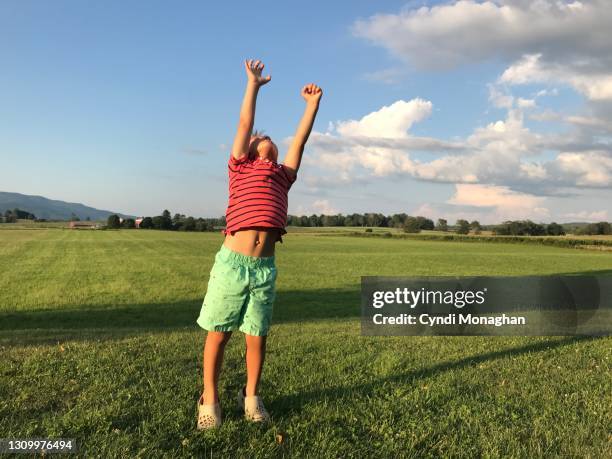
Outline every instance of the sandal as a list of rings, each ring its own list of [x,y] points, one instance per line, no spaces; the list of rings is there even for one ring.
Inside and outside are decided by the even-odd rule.
[[[237,399],[240,409],[244,411],[245,417],[248,420],[254,422],[267,422],[270,420],[270,416],[265,408],[261,399],[259,396],[245,396],[245,388],[242,388],[238,393]]]
[[[197,430],[202,430],[215,428],[220,426],[222,422],[221,417],[221,411],[219,403],[211,404],[207,405],[203,404],[203,394],[198,401],[197,405],[198,409]]]

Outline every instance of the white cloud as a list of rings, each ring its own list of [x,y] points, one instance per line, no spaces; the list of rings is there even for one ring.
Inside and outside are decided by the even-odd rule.
[[[497,221],[505,219],[540,219],[547,218],[550,213],[548,209],[543,206],[546,198],[536,196],[512,191],[508,187],[477,184],[457,184],[455,194],[446,202],[455,205],[470,206],[492,208],[492,219]]]
[[[534,99],[527,99],[519,97],[517,100],[517,106],[520,108],[532,108],[536,107],[536,103]]]
[[[347,151],[355,147],[373,147],[397,149],[427,151],[445,151],[460,152],[464,150],[465,146],[457,142],[450,142],[434,138],[426,137],[419,137],[411,135],[401,138],[378,137],[356,136],[341,136],[333,132],[333,123],[324,134],[314,130],[309,138],[309,145],[315,143],[318,147],[336,151],[341,150]],[[282,141],[287,147],[291,142],[292,138],[288,137]]]
[[[611,64],[609,31],[612,20],[612,9],[606,0],[567,3],[555,0],[521,1],[488,1],[480,2],[465,0],[446,4],[404,10],[396,14],[378,14],[364,20],[357,20],[353,26],[354,34],[385,48],[395,55],[419,69],[448,69],[462,64],[498,57],[513,61],[528,53],[542,53],[553,60],[566,61],[577,56],[590,57],[593,61],[583,65],[597,67]]]
[[[494,58],[511,63],[499,80],[509,84],[548,83],[569,85],[591,100],[612,100],[612,58],[610,32],[612,21],[612,9],[609,2],[602,0],[569,3],[556,0],[504,0],[477,2],[470,0],[464,0],[447,4],[404,10],[396,14],[379,14],[353,24],[353,33],[387,49],[394,55],[418,69],[441,70],[450,69],[464,64],[488,60]],[[508,95],[498,99],[499,106],[509,107]]]
[[[505,220],[516,219],[529,219],[537,221],[550,220],[550,212],[546,205],[548,198],[513,191],[506,187],[477,184],[457,184],[452,196],[445,203],[423,203],[412,211],[410,215],[421,215],[433,219],[444,218],[451,224],[459,219],[476,220],[485,224],[499,223]]]
[[[321,213],[329,215],[333,214],[337,214],[338,212],[330,203],[328,200],[317,200],[312,204],[312,208],[319,213]]]
[[[437,182],[507,186],[514,190],[538,194],[555,194],[558,187],[592,187],[607,188],[612,187],[612,160],[606,149],[596,149],[591,142],[582,143],[573,137],[555,134],[545,135],[536,133],[524,126],[522,110],[518,108],[509,109],[506,118],[477,128],[466,138],[450,144],[434,139],[415,138],[405,133],[407,125],[412,125],[414,118],[408,119],[404,116],[406,112],[413,113],[410,103],[390,105],[404,110],[393,110],[393,115],[386,106],[363,117],[360,121],[340,122],[336,124],[337,132],[313,133],[310,145],[312,151],[304,160],[306,165],[326,171],[333,171],[333,177],[339,182],[350,183],[353,176],[369,174],[373,177],[407,176],[422,180]],[[388,143],[379,137],[367,137],[376,133],[376,125],[384,120],[394,127],[386,131],[389,136],[392,131],[396,138],[388,137]],[[426,159],[415,157],[419,146],[425,146],[434,158]],[[543,159],[540,155],[555,148],[559,153],[552,159]],[[399,116],[402,121],[390,123],[391,116]],[[355,130],[367,135],[353,136]]]
[[[435,221],[440,218],[447,220],[448,224],[453,224],[459,219],[465,219],[469,221],[477,220],[481,223],[487,224],[492,223],[499,223],[501,220],[494,220],[493,213],[489,208],[481,208],[462,206],[458,206],[442,203],[424,203],[419,206],[409,213],[410,215],[427,217]]]
[[[554,96],[558,95],[558,90],[557,88],[547,89],[546,88],[536,92],[533,97],[538,97],[549,96],[554,95]]]
[[[612,121],[602,119],[591,116],[570,115],[565,117],[564,120],[569,123],[580,126],[585,127],[591,128],[603,132],[612,133]]]
[[[561,114],[549,109],[546,109],[540,112],[529,114],[529,119],[545,122],[548,121],[558,121],[563,119],[563,116]]]
[[[569,219],[573,219],[579,221],[591,221],[595,222],[600,221],[608,221],[608,211],[604,210],[598,211],[583,211],[571,213],[566,213],[562,216]]]
[[[365,116],[358,121],[354,120],[342,121],[336,123],[335,128],[340,135],[348,137],[356,136],[389,138],[396,139],[404,139],[408,137],[408,131],[414,122],[418,122],[430,116],[432,108],[431,102],[419,98],[408,101],[399,100],[388,106],[384,106],[380,109]]]
[[[317,214],[334,215],[340,213],[330,204],[329,200],[323,199],[313,201],[309,206],[298,205],[296,209],[295,215],[308,215]]]
[[[559,154],[556,160],[548,165],[549,172],[555,174],[561,178],[573,182],[576,186],[589,187],[608,187],[612,186],[612,158],[608,153],[594,151],[583,153],[563,153]]]
[[[590,130],[596,133],[612,134],[612,121],[594,116],[576,115],[565,115],[550,109],[546,109],[539,112],[529,114],[529,119],[537,121],[557,121],[581,128],[584,131]]]
[[[423,203],[412,211],[409,215],[417,216],[421,216],[426,217],[432,219],[440,218],[442,217],[437,217],[438,213],[437,209],[436,209],[429,203]]]
[[[507,93],[501,92],[499,87],[490,83],[488,86],[489,90],[489,100],[495,107],[500,108],[512,108],[514,101],[514,97]]]
[[[568,84],[591,100],[612,100],[612,69],[608,69],[604,72],[596,73],[582,73],[579,68],[563,63],[546,63],[541,60],[542,54],[526,55],[505,70],[498,81],[511,84],[548,83],[561,83]]]

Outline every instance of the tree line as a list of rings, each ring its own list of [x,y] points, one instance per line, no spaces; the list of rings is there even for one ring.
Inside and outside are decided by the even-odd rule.
[[[447,220],[442,218],[438,219],[436,223],[431,219],[421,216],[411,216],[405,213],[401,213],[390,215],[386,215],[379,213],[368,213],[362,214],[354,213],[345,216],[341,214],[335,215],[320,215],[300,216],[288,215],[288,226],[313,227],[341,226],[353,227],[357,226],[366,227],[400,228],[409,233],[417,233],[423,230],[428,230],[449,231],[450,226]],[[475,233],[480,233],[483,227],[479,222],[475,220],[471,222],[461,219],[455,223],[456,231],[462,234],[466,234],[471,231]]]
[[[16,223],[18,219],[22,219],[31,220],[39,222],[46,222],[48,219],[37,218],[34,214],[27,211],[22,210],[18,208],[11,209],[7,209],[4,213],[0,212],[0,223]],[[72,211],[70,221],[80,221],[80,218]],[[86,222],[91,220],[89,216],[86,216]]]
[[[566,234],[564,227],[556,222],[547,224],[534,222],[530,220],[509,220],[497,225],[481,225],[476,219],[470,222],[464,219],[459,219],[451,226],[446,219],[440,218],[435,222],[431,219],[421,216],[411,216],[405,213],[386,215],[379,213],[354,213],[345,215],[341,214],[331,215],[288,215],[287,226],[310,227],[368,227],[399,228],[408,233],[417,233],[424,230],[453,231],[459,234],[480,234],[483,229],[491,230],[493,234],[519,236],[526,235],[539,236],[548,235],[557,236]],[[139,226],[143,229],[150,229],[184,231],[213,231],[226,226],[225,216],[218,218],[197,218],[176,213],[173,218],[167,208],[161,215],[144,217]],[[573,228],[573,234],[582,235],[612,235],[612,225],[608,222],[603,221]],[[13,223],[20,219],[43,221],[30,212],[16,208],[0,213],[0,222]],[[107,228],[136,228],[136,222],[133,218],[122,219],[114,213],[107,218]],[[70,221],[78,221],[79,217],[72,213]]]
[[[482,225],[476,220],[470,221],[463,219],[457,219],[454,225],[450,225],[446,219],[440,218],[435,222],[431,219],[421,216],[411,216],[405,213],[386,215],[379,213],[369,213],[361,214],[356,213],[347,215],[318,215],[302,216],[288,215],[288,225],[306,227],[348,226],[400,228],[409,233],[417,233],[423,230],[453,231],[459,234],[480,234],[483,229],[491,230],[495,235],[530,235],[534,236],[543,235],[557,236],[566,234],[566,231],[562,225],[555,222],[547,223],[536,223],[530,220],[509,220],[497,225]],[[576,227],[572,229],[573,234],[588,235],[605,235],[612,234],[611,225],[607,222],[590,223],[582,227]]]
[[[196,218],[177,213],[172,218],[170,212],[166,209],[159,215],[151,217],[149,216],[143,218],[139,225],[139,229],[151,229],[175,231],[215,231],[216,227],[225,227],[225,217],[217,218]],[[118,215],[114,214],[107,217],[107,227],[115,229],[120,228],[136,228],[136,223],[135,219],[129,218],[121,220]]]
[[[484,226],[477,220],[470,221],[463,219],[459,219],[451,226],[446,219],[440,218],[435,222],[431,219],[421,216],[412,216],[402,213],[386,216],[380,213],[373,213],[359,214],[355,213],[348,215],[334,215],[288,216],[288,225],[307,227],[345,226],[380,227],[401,228],[406,233],[418,233],[424,230],[432,230],[445,232],[453,231],[459,234],[480,234],[483,229],[490,229],[494,234],[505,235],[565,235],[565,230],[560,224],[553,222],[547,225],[535,223],[529,220],[511,221],[506,221],[501,224]],[[609,234],[607,233],[581,233],[585,234]],[[582,231],[591,231],[591,227]]]
[[[7,209],[3,214],[0,214],[2,221],[6,223],[13,223],[17,222],[17,219],[21,219],[36,220],[36,216],[29,212],[21,210],[17,208],[10,210]]]

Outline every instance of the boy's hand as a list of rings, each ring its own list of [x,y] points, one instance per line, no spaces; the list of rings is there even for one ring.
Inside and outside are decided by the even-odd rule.
[[[322,95],[322,89],[318,86],[312,83],[307,85],[302,88],[301,94],[307,103],[314,103],[318,104],[319,101]]]
[[[255,61],[251,59],[244,61],[247,75],[249,81],[259,86],[263,86],[271,80],[271,76],[270,75],[263,77],[261,73],[265,65],[259,60]]]

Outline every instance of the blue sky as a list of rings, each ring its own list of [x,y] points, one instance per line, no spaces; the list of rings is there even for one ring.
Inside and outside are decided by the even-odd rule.
[[[545,152],[543,146],[510,164],[535,161],[521,178],[481,166],[494,147],[489,142],[480,157],[465,156],[466,168],[476,171],[459,178],[447,172],[463,168],[430,162],[448,157],[448,152],[431,147],[421,151],[401,143],[416,138],[463,144],[463,155],[471,155],[467,139],[480,128],[494,132],[495,122],[547,136],[571,134],[584,140],[585,132],[572,130],[605,122],[607,97],[593,96],[568,76],[538,74],[519,84],[515,73],[502,83],[496,82],[508,67],[517,69],[527,53],[544,49],[541,66],[562,58],[546,42],[488,49],[463,62],[462,47],[444,39],[444,11],[461,14],[477,28],[483,24],[480,10],[440,10],[435,7],[458,8],[454,2],[310,2],[302,9],[292,2],[266,2],[251,9],[228,2],[35,2],[6,0],[0,3],[0,53],[3,65],[0,74],[0,190],[40,195],[135,215],[156,215],[164,209],[196,216],[221,216],[227,203],[226,164],[245,83],[243,59],[261,58],[273,80],[260,91],[255,127],[265,129],[282,147],[293,134],[304,106],[298,92],[305,83],[316,82],[325,91],[302,169],[290,195],[289,213],[403,212],[453,219],[464,216],[491,222],[505,217],[563,221],[609,219],[611,199],[606,154],[593,147],[576,153],[565,148]],[[423,104],[397,104],[394,115],[404,120],[406,129],[379,136],[377,124],[366,127],[365,115],[374,114],[374,123],[390,123],[380,112],[398,101],[423,100]],[[592,159],[605,176],[569,173],[568,163]],[[384,137],[405,146],[378,149],[377,138]],[[405,19],[395,34],[388,34],[387,20]],[[520,13],[538,15],[520,2],[507,2]],[[514,99],[511,105],[493,97],[492,87]],[[588,118],[590,122],[567,124],[570,116]],[[394,166],[380,170],[375,161],[387,161]],[[519,109],[518,98],[534,101],[536,108],[526,103]],[[420,23],[408,20],[422,7]],[[430,27],[431,35],[418,29],[417,23]],[[334,147],[326,146],[325,138],[334,140]],[[340,128],[353,120],[351,130]],[[589,49],[577,49],[589,58]],[[608,138],[606,129],[597,138]]]

